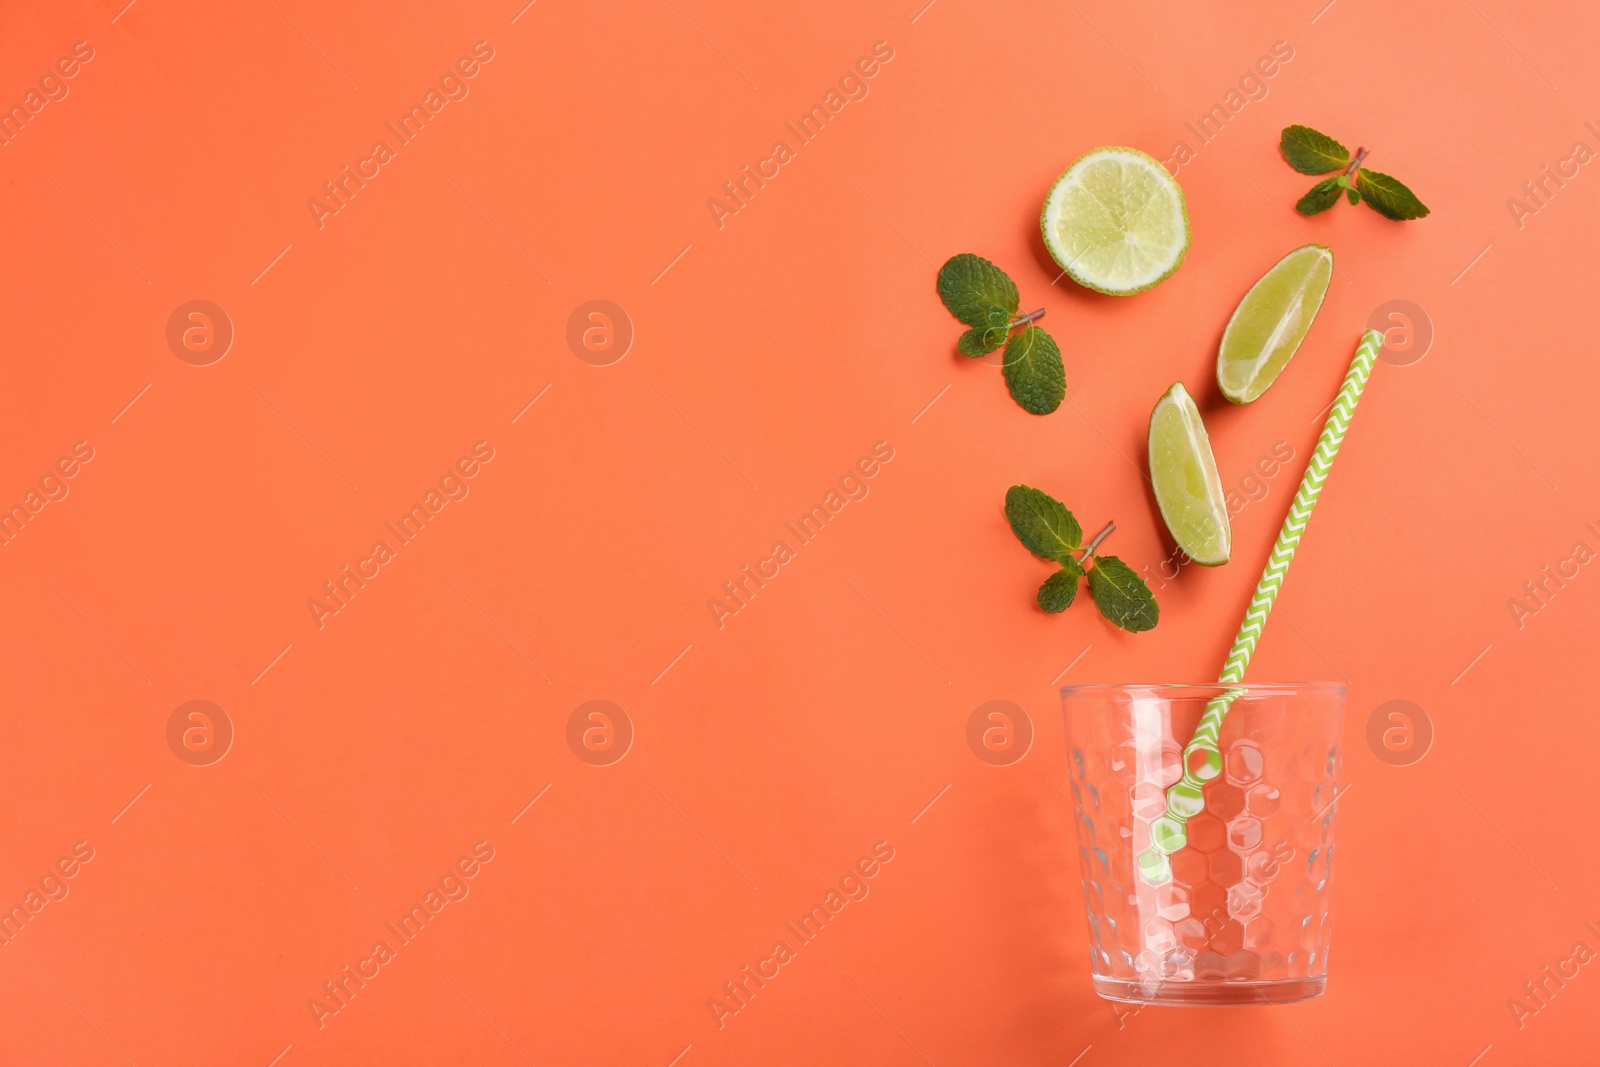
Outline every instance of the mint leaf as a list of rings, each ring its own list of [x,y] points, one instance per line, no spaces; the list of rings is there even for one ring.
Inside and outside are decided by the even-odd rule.
[[[1088,573],[1090,592],[1101,613],[1115,625],[1129,632],[1141,632],[1155,628],[1159,615],[1159,608],[1148,586],[1130,567],[1114,556],[1102,556],[1097,558]]]
[[[1063,563],[1062,568],[1043,583],[1037,593],[1037,602],[1042,609],[1049,613],[1058,613],[1063,611],[1073,603],[1084,571],[1076,559],[1069,556]]]
[[[958,342],[958,349],[962,354],[976,358],[987,354],[998,348],[1006,339],[1008,332],[1007,326],[976,326],[963,332]]]
[[[1348,149],[1335,139],[1303,125],[1290,125],[1281,132],[1280,149],[1286,161],[1295,169],[1303,173],[1317,175],[1347,168],[1352,158]]]
[[[1359,167],[1356,177],[1356,188],[1370,207],[1386,217],[1397,220],[1408,220],[1424,217],[1431,212],[1410,189],[1393,177]]]
[[[1043,415],[1055,411],[1065,395],[1064,369],[1058,347],[1051,337],[1040,328],[1031,323],[1008,340],[1005,351],[1003,372],[1010,392],[1019,405],[1032,414]]]
[[[1342,189],[1339,178],[1330,178],[1319,182],[1310,189],[1295,205],[1296,210],[1303,215],[1313,215],[1329,209],[1339,199]]]
[[[1361,199],[1361,195],[1355,188],[1347,187],[1345,191],[1348,200],[1351,205],[1359,203]]]
[[[1025,485],[1014,485],[1007,490],[1005,505],[1005,513],[1015,535],[1032,552],[1041,558],[1066,565],[1077,562],[1071,554],[1081,547],[1082,531],[1078,522],[1065,506],[1044,492]]]
[[[1017,287],[1005,273],[988,260],[970,253],[963,253],[952,257],[940,268],[937,281],[939,295],[948,310],[962,322],[972,327],[990,327],[1007,323],[1018,310],[1020,297]]]

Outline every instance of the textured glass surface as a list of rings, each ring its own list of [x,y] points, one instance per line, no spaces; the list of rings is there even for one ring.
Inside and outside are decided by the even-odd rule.
[[[1180,778],[1182,750],[1215,686],[1088,686],[1063,689],[1069,749],[1069,768],[1089,928],[1091,964],[1098,992],[1110,998],[1169,1003],[1244,1003],[1301,999],[1321,992],[1327,971],[1331,928],[1329,907],[1343,710],[1342,686],[1251,686],[1230,708],[1219,739],[1224,772],[1204,787],[1205,809],[1189,821],[1187,844],[1171,856],[1172,881],[1154,886],[1138,873],[1132,859],[1150,844],[1151,824],[1165,809],[1165,790]]]

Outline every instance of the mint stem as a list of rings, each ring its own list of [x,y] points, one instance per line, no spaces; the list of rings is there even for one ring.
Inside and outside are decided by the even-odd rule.
[[[1115,530],[1114,522],[1108,522],[1106,526],[1095,536],[1084,550],[1083,555],[1079,558],[1080,565],[1087,564],[1101,542]]]
[[[1029,323],[1042,317],[1045,313],[1045,309],[1041,308],[1024,315],[1008,323],[1008,329],[1012,329]]]
[[[1359,166],[1368,153],[1364,147],[1358,147],[1356,155],[1344,173],[1346,178],[1352,175],[1359,167]]]

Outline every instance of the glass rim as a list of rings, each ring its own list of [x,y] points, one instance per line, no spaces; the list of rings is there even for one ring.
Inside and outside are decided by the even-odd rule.
[[[1084,683],[1062,686],[1059,691],[1063,698],[1078,694],[1102,694],[1135,690],[1153,691],[1157,693],[1192,692],[1220,693],[1236,689],[1243,689],[1246,695],[1346,695],[1348,687],[1345,682],[1314,681],[1310,682],[1264,683],[1245,682],[1232,684],[1216,682],[1197,683],[1171,682]]]

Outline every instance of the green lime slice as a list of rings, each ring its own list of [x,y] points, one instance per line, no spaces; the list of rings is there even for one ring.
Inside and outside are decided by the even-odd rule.
[[[1080,285],[1111,295],[1127,295],[1150,289],[1177,270],[1189,246],[1190,236],[1183,191],[1157,159],[1136,149],[1104,146],[1081,157],[1058,178],[1045,199],[1040,224],[1045,244],[1057,263]]]
[[[1228,562],[1231,552],[1231,535],[1224,493],[1205,427],[1195,403],[1182,384],[1176,382],[1158,402],[1151,415],[1149,434],[1149,464],[1155,496],[1164,520],[1179,548],[1194,562],[1207,566],[1217,566]]]
[[[1310,243],[1286,254],[1253,285],[1237,306],[1222,336],[1216,372],[1222,394],[1235,404],[1247,404],[1262,395],[1284,369],[1306,335],[1326,295],[1334,268],[1331,249]]]

